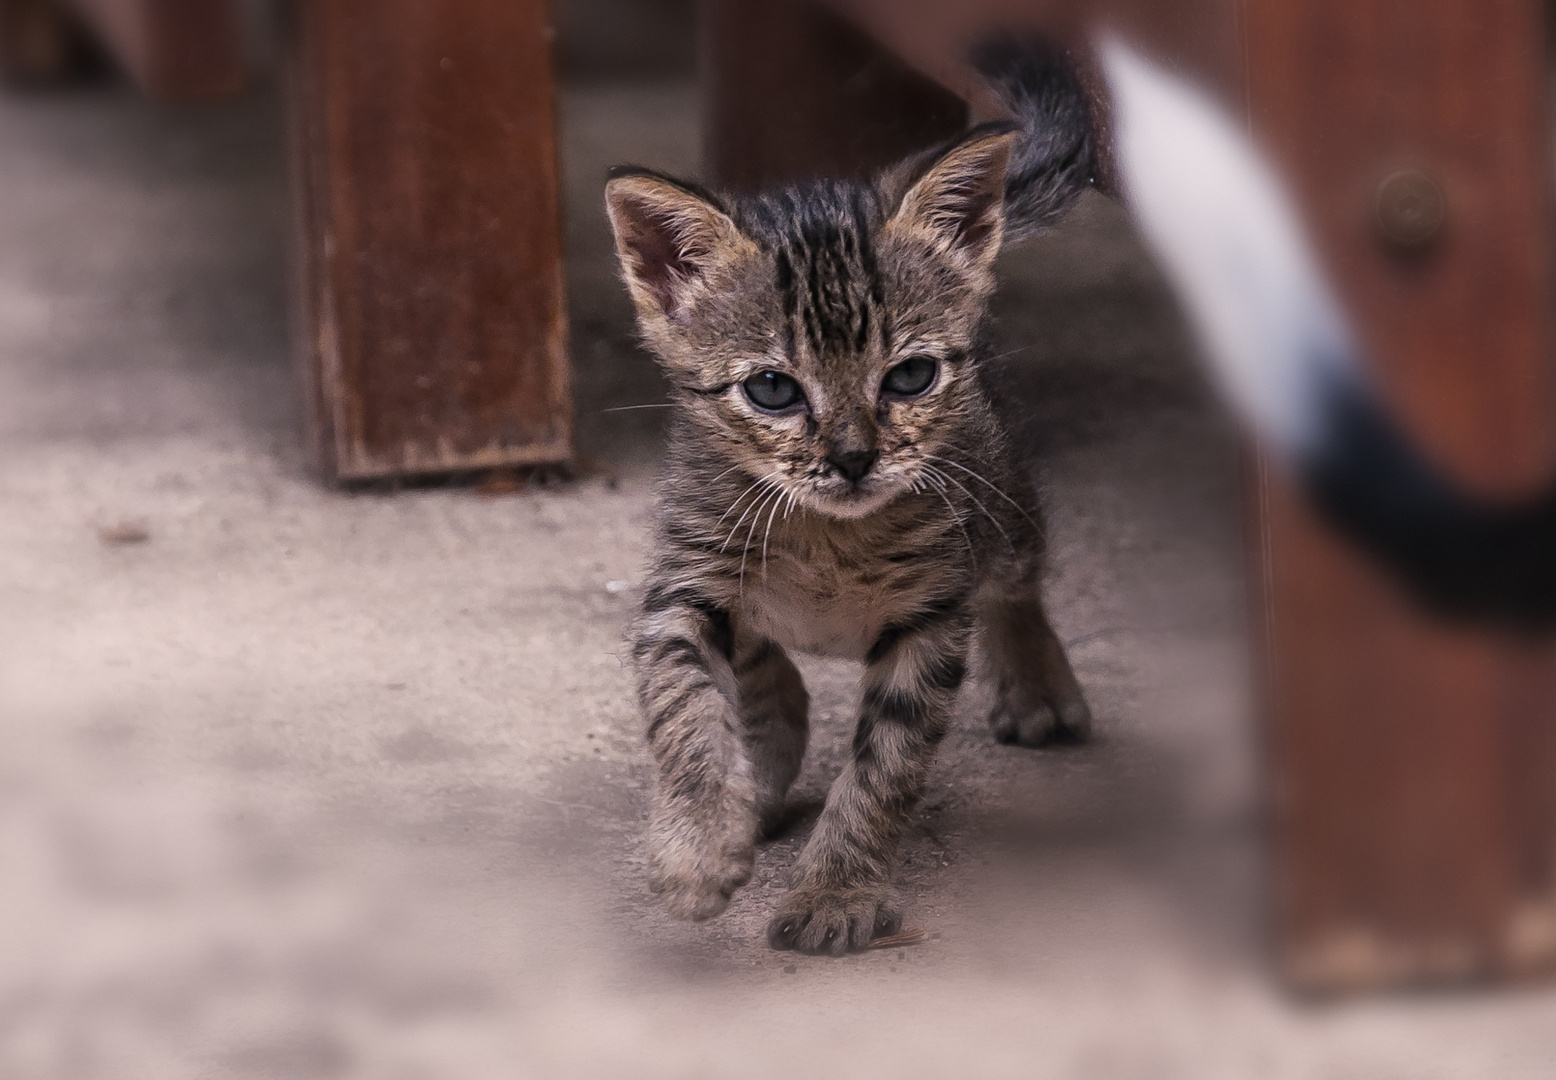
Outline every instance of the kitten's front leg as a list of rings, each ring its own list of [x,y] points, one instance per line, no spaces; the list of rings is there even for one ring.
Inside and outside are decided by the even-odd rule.
[[[896,852],[909,814],[919,799],[936,747],[946,733],[957,690],[964,678],[970,626],[962,600],[932,604],[912,618],[885,630],[870,651],[852,760],[832,786],[822,813],[796,868],[796,882],[768,926],[768,942],[775,948],[836,955],[865,947],[873,937],[896,932],[901,920],[890,890]]]
[[[652,589],[633,646],[640,700],[647,722],[647,740],[659,767],[649,829],[650,885],[676,917],[703,920],[723,912],[735,890],[751,878],[758,827],[757,789],[738,735],[734,677],[728,659],[730,628],[722,613],[687,604],[662,605]]]

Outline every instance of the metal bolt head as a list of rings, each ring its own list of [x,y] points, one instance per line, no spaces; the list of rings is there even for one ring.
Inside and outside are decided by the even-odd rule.
[[[1375,203],[1376,224],[1383,239],[1390,246],[1401,253],[1418,253],[1431,246],[1441,233],[1446,219],[1446,199],[1442,189],[1435,179],[1423,172],[1415,170],[1403,170],[1391,174],[1383,179],[1378,186]]]

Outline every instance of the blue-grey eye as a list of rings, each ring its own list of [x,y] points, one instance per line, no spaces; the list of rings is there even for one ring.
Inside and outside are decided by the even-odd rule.
[[[768,370],[752,375],[744,381],[743,388],[749,400],[759,408],[769,411],[783,411],[803,401],[803,393],[796,380],[779,372]]]
[[[935,380],[939,364],[934,358],[926,356],[914,356],[890,368],[883,379],[882,388],[884,392],[906,397],[918,396],[928,390]]]

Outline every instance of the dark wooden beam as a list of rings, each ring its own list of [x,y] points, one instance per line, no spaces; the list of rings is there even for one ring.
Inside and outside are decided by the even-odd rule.
[[[1556,660],[1550,646],[1447,626],[1424,617],[1369,565],[1319,526],[1278,477],[1266,476],[1259,503],[1270,663],[1270,746],[1274,792],[1277,920],[1285,969],[1302,987],[1340,989],[1395,983],[1527,975],[1556,965]],[[1316,231],[1320,247],[1393,402],[1420,442],[1463,482],[1488,493],[1517,496],[1549,482],[1556,451],[1552,362],[1549,65],[1539,0],[1246,0],[1247,84],[1253,127],[1276,152]],[[1381,181],[1400,168],[1426,172],[1447,194],[1447,226],[1433,249],[1409,257],[1391,249],[1377,227],[1374,202]]]
[[[704,145],[707,172],[715,184],[736,189],[751,189],[814,177],[863,175],[963,129],[968,114],[961,100],[874,43],[846,21],[808,0],[708,0],[702,5]]]
[[[240,89],[246,77],[241,13],[235,0],[62,0],[93,32],[106,51],[145,94],[160,101],[185,101],[231,94]]]
[[[291,83],[300,231],[299,349],[319,466],[326,476],[341,480],[443,473],[564,460],[570,455],[571,420],[562,279],[549,5],[542,0],[312,0],[295,4]]]
[[[0,0],[0,80],[12,87],[45,85],[69,78],[81,69],[86,52],[83,32],[76,19],[62,7],[58,0]]]

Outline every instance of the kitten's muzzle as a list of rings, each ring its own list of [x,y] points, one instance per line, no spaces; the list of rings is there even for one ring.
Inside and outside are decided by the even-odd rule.
[[[857,483],[871,470],[879,456],[875,450],[868,450],[829,455],[825,461],[833,470],[851,483]]]

